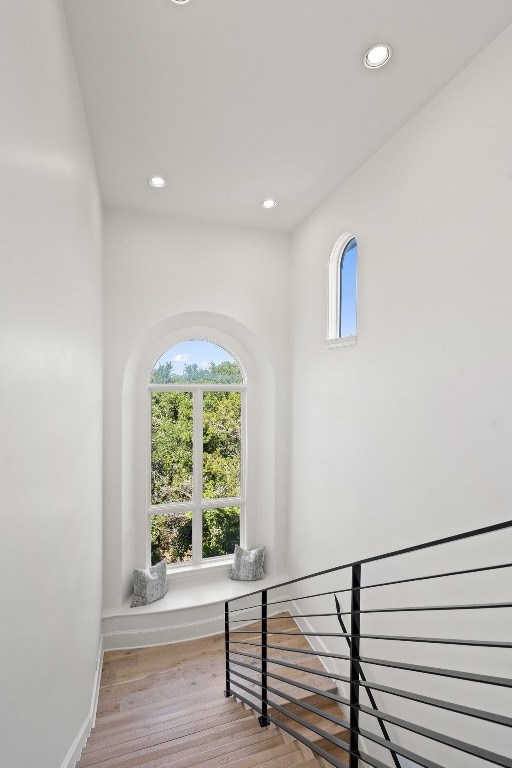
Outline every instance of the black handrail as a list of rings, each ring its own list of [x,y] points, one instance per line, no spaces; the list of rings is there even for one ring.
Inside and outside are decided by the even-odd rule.
[[[381,555],[376,555],[350,562],[340,566],[337,566],[293,579],[274,585],[271,589],[276,589],[316,577],[325,575],[350,568],[355,565],[363,565],[378,561],[419,551],[438,546],[475,537],[502,530],[512,527],[512,520],[503,522],[468,531],[457,535],[453,535],[424,543],[397,550],[391,551]],[[248,597],[252,595],[260,594],[262,590],[255,590],[244,595],[244,597]],[[475,571],[486,570],[486,567]],[[234,598],[231,602],[241,598]],[[403,580],[401,583],[406,582],[410,580]],[[439,574],[434,575],[436,578]]]
[[[391,684],[374,680],[379,669],[395,670],[512,689],[512,679],[481,672],[474,666],[468,671],[414,663],[401,657],[399,661],[362,655],[361,643],[391,641],[408,644],[410,650],[432,644],[437,648],[466,646],[474,650],[499,649],[501,654],[512,651],[512,641],[499,638],[421,636],[401,630],[399,623],[408,614],[440,617],[484,611],[486,615],[512,608],[512,588],[508,589],[506,599],[483,602],[466,602],[446,596],[446,604],[429,605],[363,606],[362,599],[366,591],[380,588],[444,579],[445,586],[453,583],[453,577],[478,576],[512,568],[512,562],[487,563],[481,566],[384,580],[370,584],[362,583],[362,571],[368,564],[511,529],[511,520],[327,569],[246,594],[244,598],[260,594],[258,605],[232,607],[241,597],[225,603],[226,696],[233,695],[260,713],[259,722],[263,726],[273,723],[289,733],[334,766],[344,766],[347,755],[350,768],[363,764],[386,768],[374,754],[362,750],[361,739],[387,749],[395,768],[400,768],[400,756],[424,768],[444,768],[427,757],[411,750],[390,735],[389,727],[397,728],[399,734],[410,732],[431,742],[505,768],[512,768],[512,757],[485,748],[395,715],[376,701],[376,693],[453,713],[506,728],[512,728],[512,718],[504,714],[468,706],[466,702],[448,701]],[[292,600],[319,600],[332,596],[336,612],[317,610],[314,603],[308,604],[308,611],[288,611],[290,596],[269,601],[267,594],[304,581],[342,572],[351,573],[350,588],[336,583],[331,590],[314,590],[308,594],[292,596]],[[398,631],[388,634],[379,631],[365,632],[360,625],[367,615],[375,620],[384,615],[393,615]],[[310,625],[310,621],[329,621],[335,618],[340,627],[338,632]],[[382,736],[361,726],[360,715],[375,719]],[[343,611],[338,597],[340,593],[350,594],[350,611]],[[348,646],[348,654],[339,653],[340,647],[330,650],[338,638]],[[347,663],[349,675],[339,673],[332,664]],[[314,660],[313,666],[296,663],[295,655]],[[317,649],[322,637],[330,642],[331,648]],[[342,684],[347,685],[348,698],[337,689]],[[336,708],[341,705],[346,707],[346,720]],[[275,624],[284,616],[289,624],[284,627]],[[365,668],[372,669],[372,680],[367,679]],[[325,711],[319,702],[329,703],[331,710]],[[363,691],[370,706],[360,700]],[[350,616],[348,628],[343,616]],[[250,616],[255,608],[260,616]]]

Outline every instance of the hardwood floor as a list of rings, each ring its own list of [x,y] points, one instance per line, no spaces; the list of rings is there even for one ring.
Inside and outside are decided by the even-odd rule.
[[[76,768],[222,768],[226,766],[233,768],[290,768],[295,765],[310,768],[329,765],[310,750],[273,725],[261,729],[254,712],[234,697],[224,698],[224,636],[219,635],[199,640],[157,647],[105,652],[96,722]],[[337,705],[321,696],[307,697],[316,707],[327,706],[329,712],[341,715]],[[300,714],[315,723],[319,718],[296,705],[288,705],[290,714],[300,709]],[[315,683],[324,690],[332,689],[332,680],[315,676]],[[302,638],[280,638],[278,644],[305,642]],[[313,669],[323,669],[316,657],[311,657],[307,665]],[[295,626],[290,618],[283,615],[281,626],[289,629]],[[252,670],[240,667],[244,674],[256,676],[257,662]],[[331,723],[326,728],[340,737],[340,728]],[[274,658],[286,658],[286,651],[273,651]],[[333,754],[342,761],[344,753],[338,748]],[[255,684],[243,681],[251,690]],[[249,651],[251,646],[238,646]],[[296,687],[292,695],[299,697]],[[288,718],[278,713],[284,722]]]

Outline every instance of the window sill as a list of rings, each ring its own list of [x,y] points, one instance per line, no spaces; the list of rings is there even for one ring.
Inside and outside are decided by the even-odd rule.
[[[327,348],[333,348],[353,346],[357,344],[357,336],[345,336],[347,337],[342,337],[330,339],[327,339],[325,343]]]
[[[277,585],[289,578],[285,573],[278,576],[265,576],[263,580],[253,581],[234,581],[228,578],[227,572],[230,568],[224,564],[225,571],[217,569],[214,576],[203,571],[203,578],[175,579],[174,574],[168,577],[168,592],[164,597],[147,605],[131,608],[131,596],[118,608],[103,610],[102,619],[110,619],[116,617],[135,617],[141,614],[160,614],[168,612],[180,611],[220,603]]]
[[[168,566],[167,571],[167,580],[173,582],[178,580],[189,579],[193,580],[211,576],[215,577],[220,574],[223,575],[228,574],[231,570],[233,559],[233,555],[217,559],[213,562],[205,562],[198,565],[190,565]]]

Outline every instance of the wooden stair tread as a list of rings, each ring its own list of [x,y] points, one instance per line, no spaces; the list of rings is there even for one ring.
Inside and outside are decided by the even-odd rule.
[[[159,717],[147,716],[136,721],[98,732],[93,729],[87,746],[97,749],[110,744],[120,743],[124,740],[134,739],[139,735],[146,735],[170,728],[178,728],[190,724],[197,728],[201,728],[201,723],[212,717],[210,709],[188,709],[181,713],[173,712],[164,714]],[[238,719],[241,714],[232,698],[217,703],[221,705],[215,711],[215,716],[224,719]]]
[[[273,725],[261,729],[255,711],[236,699],[236,678],[233,674],[233,696],[224,698],[224,635],[159,647],[105,652],[96,722],[76,768],[292,768],[299,766],[318,768],[328,765],[301,743]],[[269,671],[328,692],[336,691],[332,678],[314,674],[325,670],[317,656],[296,653],[293,649],[311,649],[303,636],[293,634],[273,635],[268,638],[277,648],[269,650]],[[282,683],[268,676],[269,684],[284,694],[341,717],[343,713],[331,699],[299,688],[291,683]],[[238,659],[251,664],[251,669],[233,663],[233,668],[248,676],[250,681],[240,680],[252,693],[239,692],[252,703],[259,703],[255,693],[260,680],[259,660],[239,655]],[[271,697],[291,713],[298,712],[307,722],[319,723],[325,732],[341,734],[340,727],[271,692]],[[299,631],[292,618],[284,612],[268,624],[273,631],[291,633]],[[246,632],[239,638],[260,644],[260,621],[242,626]],[[289,718],[291,727],[321,744],[326,741]],[[306,666],[312,671],[307,673],[274,663],[272,659]],[[233,643],[232,649],[259,654],[256,646]],[[287,717],[276,711],[275,716],[283,719]],[[325,748],[332,754],[332,745]]]
[[[261,736],[261,730],[257,721],[250,717],[222,726],[210,722],[210,727],[200,732],[175,735],[160,736],[139,740],[136,745],[125,744],[99,755],[96,751],[90,755],[84,754],[76,767],[83,768],[100,763],[105,768],[118,765],[129,766],[139,766],[147,756],[181,756],[197,754],[217,746],[230,747],[235,742],[246,736],[256,735]]]
[[[204,731],[215,729],[220,732],[226,726],[232,724],[239,724],[241,720],[251,720],[250,713],[243,710],[237,710],[223,715],[216,714],[214,718],[205,718],[201,720],[177,724],[171,722],[154,728],[146,727],[127,733],[126,732],[108,740],[98,741],[88,744],[88,751],[91,755],[98,756],[106,755],[110,756],[136,750],[142,745],[145,747],[175,740],[192,734],[197,735]]]
[[[206,692],[198,690],[188,694],[179,696],[170,701],[163,702],[156,706],[153,702],[143,703],[139,706],[121,710],[119,708],[112,712],[99,712],[96,727],[99,731],[109,730],[114,727],[135,722],[152,714],[158,716],[186,711],[191,708],[195,709],[211,707],[212,709],[219,706],[219,691]]]

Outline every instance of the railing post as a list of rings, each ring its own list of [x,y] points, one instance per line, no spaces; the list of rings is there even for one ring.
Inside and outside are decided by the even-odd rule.
[[[225,620],[224,624],[225,628],[225,658],[226,672],[225,670],[226,678],[226,687],[224,691],[224,697],[231,697],[230,678],[230,664],[229,621],[229,605],[227,600],[225,603],[224,616]]]
[[[361,565],[356,563],[352,568],[351,616],[351,642],[350,665],[350,753],[349,768],[358,768],[359,732],[359,698],[360,688],[359,684],[360,676],[360,604]]]
[[[267,590],[262,590],[261,615],[261,689],[262,715],[258,718],[261,728],[270,724],[267,718],[267,667]]]

